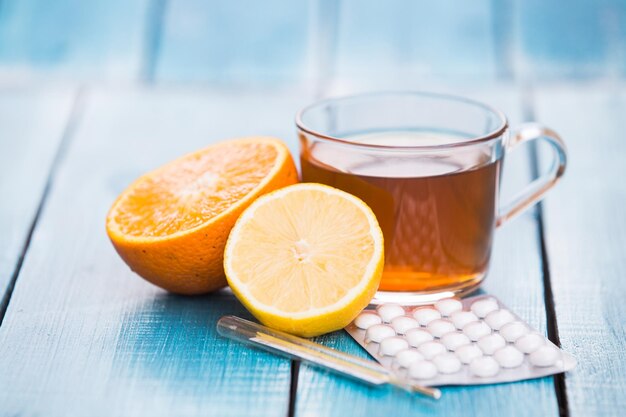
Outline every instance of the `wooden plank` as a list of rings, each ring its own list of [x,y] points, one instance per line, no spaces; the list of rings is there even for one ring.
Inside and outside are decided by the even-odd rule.
[[[337,45],[336,74],[339,78],[360,79],[407,79],[423,77],[435,78],[442,77],[490,79],[497,74],[496,38],[494,32],[492,2],[485,0],[471,2],[458,2],[451,0],[432,2],[417,2],[409,0],[395,0],[384,2],[372,0],[343,0],[340,7]]]
[[[0,124],[2,133],[0,135],[0,195],[2,199],[0,206],[0,300],[2,300],[10,285],[27,240],[30,229],[42,197],[49,172],[71,111],[74,94],[73,90],[39,90],[1,89],[0,94]]]
[[[625,292],[624,277],[626,273],[626,224],[624,220],[624,207],[626,203],[626,190],[624,186],[626,151],[623,135],[626,110],[626,85],[565,86],[539,89],[536,96],[536,118],[560,131],[568,146],[569,162],[565,177],[544,203],[545,240],[547,249],[554,302],[561,345],[578,359],[578,367],[565,377],[570,416],[598,416],[621,415],[626,409],[626,359]]]
[[[233,416],[246,415],[285,416],[289,405],[290,361],[219,338],[215,332],[216,319],[223,314],[247,315],[230,293],[199,297],[182,297],[167,294],[134,275],[115,253],[103,229],[106,212],[118,193],[140,174],[182,154],[221,139],[245,135],[275,135],[296,143],[292,115],[307,99],[244,93],[220,94],[200,91],[110,90],[87,95],[87,106],[64,163],[60,168],[39,223],[0,332],[0,404],[4,415],[91,416],[183,416],[200,415]]]
[[[622,0],[579,1],[564,3],[538,0],[516,0],[514,8],[516,49],[513,55],[515,59],[516,75],[521,79],[559,80],[564,77],[579,78],[604,77],[617,74],[619,62],[624,46],[619,30],[624,24],[624,11],[626,3]]]
[[[263,83],[275,84],[284,81],[301,81],[306,74],[308,62],[307,48],[310,44],[309,22],[315,6],[315,1],[286,2],[282,0],[271,0],[260,2],[243,0],[207,2],[200,0],[173,1],[167,6],[160,51],[156,69],[156,78],[160,81],[206,81],[240,85]]]
[[[131,2],[123,0],[101,0],[85,2],[68,0],[53,1],[39,0],[3,0],[0,9],[0,77],[7,79],[37,78],[86,79],[110,79],[133,80],[139,76],[144,44],[143,36],[146,31],[147,15],[150,0],[142,0]]]
[[[299,372],[296,412],[297,416],[392,415],[396,416],[439,415],[500,415],[515,416],[558,415],[558,408],[551,377],[509,384],[469,387],[444,387],[443,398],[437,403],[396,390],[371,388],[345,379],[335,377],[303,365]],[[534,327],[545,332],[546,327],[538,231],[536,219],[530,212],[497,230],[491,269],[483,287],[484,291],[495,295]],[[500,86],[494,89],[485,87],[467,95],[490,103],[508,113],[515,125],[520,119],[521,100],[513,89]],[[505,164],[503,183],[504,198],[521,189],[530,177],[530,166],[527,153],[521,150],[509,156]],[[341,331],[318,338],[321,343],[364,357],[368,355],[345,332]],[[457,93],[464,90],[454,89]]]

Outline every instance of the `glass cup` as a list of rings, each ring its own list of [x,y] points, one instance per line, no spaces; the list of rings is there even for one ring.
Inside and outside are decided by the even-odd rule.
[[[299,135],[302,176],[303,182],[318,182],[342,189],[360,198],[370,206],[376,215],[385,239],[385,265],[380,287],[372,303],[397,302],[407,305],[429,303],[442,298],[469,293],[477,288],[484,278],[488,268],[495,228],[534,204],[554,185],[564,172],[566,161],[565,145],[555,132],[537,124],[526,124],[510,133],[506,117],[500,112],[484,104],[464,98],[437,94],[409,92],[389,92],[365,94],[320,101],[300,111],[295,119]],[[547,141],[553,151],[553,160],[550,168],[507,204],[498,205],[500,175],[505,154],[519,144],[536,140]]]

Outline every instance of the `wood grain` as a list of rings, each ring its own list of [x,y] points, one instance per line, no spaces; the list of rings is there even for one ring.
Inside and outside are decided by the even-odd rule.
[[[274,135],[288,139],[294,145],[293,113],[308,99],[238,93],[228,94],[142,90],[116,91],[89,93],[84,114],[42,214],[0,332],[0,402],[3,415],[92,416],[179,416],[202,415],[229,416],[249,415],[284,416],[288,410],[291,362],[220,338],[215,333],[216,318],[224,314],[248,315],[229,293],[200,297],[178,297],[163,292],[134,275],[115,253],[103,230],[106,212],[118,193],[140,174],[182,154],[221,139],[244,135]]]
[[[7,80],[39,79],[90,80],[114,79],[119,80],[135,80],[139,76],[142,63],[144,43],[150,0],[127,1],[123,0],[99,0],[86,2],[69,0],[48,1],[44,0],[3,0],[0,9],[0,76]]]
[[[74,91],[69,89],[50,89],[46,90],[34,89],[0,89],[0,124],[1,128],[0,141],[0,195],[2,199],[0,206],[0,301],[11,284],[11,279],[18,265],[28,238],[29,232],[42,198],[50,170],[70,114],[74,97]]]
[[[302,364],[299,374],[296,416],[391,415],[397,416],[438,415],[499,415],[514,416],[559,415],[551,377],[509,384],[469,387],[444,387],[442,399],[436,403],[418,396],[413,396],[396,390],[371,388],[351,381],[334,377]],[[484,291],[497,296],[514,311],[534,327],[544,332],[546,328],[538,232],[536,219],[531,212],[496,230],[496,239],[491,269],[483,287]],[[521,189],[530,177],[530,166],[527,152],[521,149],[508,157],[504,165],[503,194],[505,199]],[[488,102],[509,114],[514,125],[520,120],[521,99],[514,89],[500,87],[494,90],[486,88],[472,92],[466,90],[466,95]],[[318,338],[321,343],[364,357],[368,354],[342,331]]]
[[[539,89],[536,95],[536,118],[561,133],[568,147],[568,167],[563,180],[544,202],[545,235],[558,329],[562,347],[579,359],[577,368],[566,375],[567,396],[571,416],[621,416],[626,408],[626,352],[624,348],[626,341],[625,308],[626,290],[624,279],[626,272],[626,190],[624,186],[626,151],[624,139],[624,116],[626,112],[626,85],[605,85],[546,87]]]

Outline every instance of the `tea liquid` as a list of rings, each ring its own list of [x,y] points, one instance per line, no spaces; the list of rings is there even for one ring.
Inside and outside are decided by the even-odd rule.
[[[431,291],[444,288],[469,286],[483,278],[489,262],[495,218],[500,161],[490,161],[487,155],[475,155],[455,160],[445,160],[440,158],[404,157],[395,158],[387,155],[364,155],[359,151],[318,143],[310,149],[302,151],[301,160],[303,181],[323,183],[346,191],[364,200],[376,214],[385,238],[385,266],[380,291]],[[350,137],[353,141],[392,145],[433,144],[463,139],[436,134],[393,132]]]

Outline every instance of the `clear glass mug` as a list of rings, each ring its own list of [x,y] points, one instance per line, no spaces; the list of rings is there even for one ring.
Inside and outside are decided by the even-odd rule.
[[[302,181],[322,183],[342,189],[361,198],[372,208],[380,223],[385,240],[385,265],[382,281],[373,303],[394,301],[404,304],[420,304],[455,295],[463,295],[476,289],[483,280],[488,269],[494,229],[537,202],[563,175],[566,163],[566,148],[560,137],[553,131],[537,124],[525,124],[511,133],[504,114],[484,104],[464,98],[437,94],[409,92],[389,92],[365,94],[325,100],[311,105],[298,113],[296,120],[300,143]],[[518,144],[542,139],[552,146],[553,160],[550,168],[506,205],[498,205],[500,175],[505,154]]]

